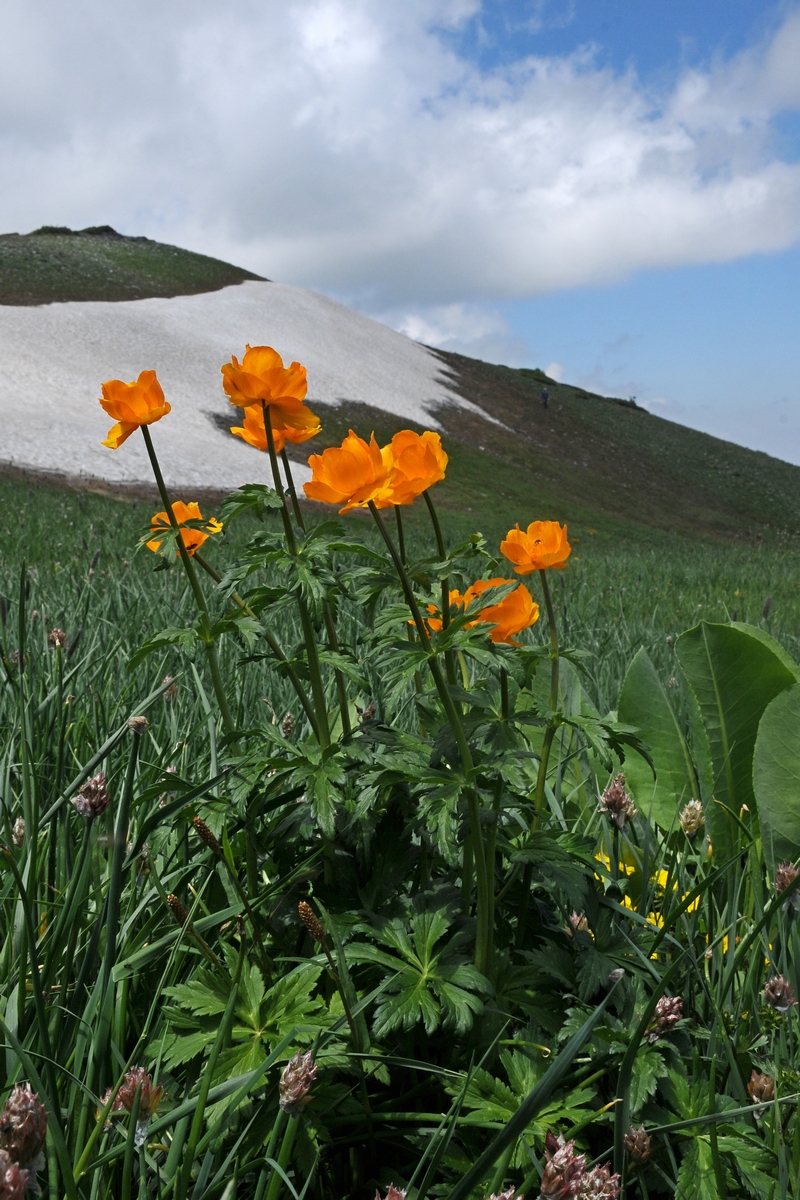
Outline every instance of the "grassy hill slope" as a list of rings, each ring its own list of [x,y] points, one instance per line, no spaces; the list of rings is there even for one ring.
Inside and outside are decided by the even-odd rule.
[[[215,259],[141,237],[124,237],[106,225],[75,232],[66,228],[46,226],[27,235],[13,234],[0,235],[0,305],[35,305],[59,301],[117,301],[192,294],[216,290],[229,285],[262,277]]]
[[[651,542],[671,533],[695,540],[724,537],[752,541],[800,530],[800,468],[656,417],[628,401],[605,398],[548,378],[539,370],[516,370],[437,350],[456,390],[480,409],[478,413],[446,406],[437,413],[452,462],[446,483],[437,488],[438,500],[463,527],[479,525],[488,535],[538,516],[568,520],[573,531],[604,541]],[[0,304],[37,304],[70,299],[116,300],[210,291],[258,276],[220,261],[142,238],[123,238],[107,227],[75,233],[47,227],[30,235],[0,235]],[[399,426],[399,420],[377,408],[347,403],[324,411],[324,429],[313,445],[295,448],[298,460],[339,442],[349,427],[386,441]],[[230,409],[221,396],[215,421],[224,436],[231,422]],[[543,385],[550,392],[547,409],[540,400]],[[254,453],[254,478],[263,470]]]

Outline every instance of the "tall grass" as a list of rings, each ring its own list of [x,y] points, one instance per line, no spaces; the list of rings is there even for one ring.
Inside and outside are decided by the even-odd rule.
[[[130,656],[159,628],[187,629],[196,614],[183,575],[134,547],[154,507],[5,483],[10,530],[0,553],[3,679],[0,688],[0,823],[3,829],[0,1095],[28,1079],[50,1114],[42,1187],[48,1197],[191,1197],[368,1196],[396,1181],[417,1197],[483,1195],[512,1187],[534,1196],[541,1183],[547,1131],[560,1133],[598,1163],[613,1162],[629,1195],[800,1196],[800,1137],[794,1103],[800,1082],[796,1018],[764,1003],[765,970],[797,981],[797,929],[764,868],[762,847],[750,826],[733,860],[710,859],[704,837],[653,829],[641,816],[615,832],[596,807],[610,773],[576,728],[559,732],[547,786],[548,817],[529,838],[527,800],[542,739],[534,723],[493,773],[487,751],[485,828],[497,864],[494,963],[486,981],[469,966],[474,924],[466,862],[466,812],[445,796],[450,748],[414,670],[397,679],[387,655],[388,604],[367,605],[353,587],[337,600],[338,635],[353,665],[347,684],[354,722],[375,699],[379,711],[333,754],[314,759],[302,711],[288,675],[259,644],[220,640],[221,669],[237,732],[225,736],[203,653],[166,645],[129,670]],[[615,709],[627,664],[643,644],[686,721],[688,706],[675,657],[675,637],[698,619],[750,621],[771,632],[797,658],[800,614],[794,546],[594,547],[588,534],[552,587],[561,643],[588,652],[576,661],[587,698],[601,715]],[[290,1113],[279,1108],[278,1075],[294,1052],[313,1049],[319,1071],[309,1108]],[[279,603],[269,625],[306,681],[297,612]],[[112,803],[95,821],[81,816],[72,802],[102,769]],[[166,1094],[139,1136],[145,1092],[124,1082],[133,1067],[144,1067]],[[207,555],[215,562],[240,557],[255,526],[244,516]],[[775,1080],[780,1103],[754,1108],[747,1084],[755,1068]],[[412,520],[406,533],[410,560],[433,553],[428,528]],[[650,1159],[636,1163],[624,1139],[640,1123],[652,1139]],[[473,702],[502,703],[473,663],[469,680]],[[657,1025],[664,994],[683,998],[682,1023]],[[296,905],[309,897],[321,918],[320,936],[301,924]],[[320,816],[323,779],[337,790],[333,816]],[[531,686],[508,662],[513,703]],[[357,518],[350,525],[373,551],[380,545]],[[336,687],[328,668],[328,701],[336,737]],[[208,589],[215,615],[231,608],[219,591]],[[353,569],[355,557],[340,551],[332,566]],[[531,652],[546,645],[545,629],[530,635]],[[257,578],[270,586],[283,578],[266,568]]]

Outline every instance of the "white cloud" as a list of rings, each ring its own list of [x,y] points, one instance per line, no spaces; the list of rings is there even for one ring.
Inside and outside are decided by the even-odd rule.
[[[486,74],[458,56],[441,30],[455,28],[478,10],[479,0],[268,0],[180,0],[168,6],[152,0],[75,0],[68,6],[53,0],[7,0],[0,23],[0,229],[28,229],[42,223],[105,224],[217,253],[281,280],[321,288],[373,311],[419,312],[461,347],[510,336],[499,328],[470,333],[470,302],[500,300],[619,278],[636,269],[725,260],[786,247],[800,236],[800,165],[776,157],[771,120],[800,106],[800,11],[793,9],[768,41],[704,71],[686,71],[669,94],[651,95],[634,76],[599,69],[586,52],[559,59],[531,58]],[[442,315],[461,304],[460,331]]]
[[[558,362],[550,362],[544,369],[544,373],[549,377],[558,382],[562,381],[564,374],[564,365]]]
[[[392,310],[381,313],[380,320],[409,337],[426,345],[465,354],[471,357],[513,366],[525,365],[530,357],[527,341],[514,335],[505,317],[496,310],[483,306],[457,303],[408,311]]]

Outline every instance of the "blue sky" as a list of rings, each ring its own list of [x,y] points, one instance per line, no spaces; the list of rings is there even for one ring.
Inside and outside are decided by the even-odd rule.
[[[797,350],[800,189],[800,0],[403,0],[196,0],[169,6],[158,0],[37,0],[6,0],[0,11],[0,229],[25,231],[43,224],[106,225],[220,256],[273,278],[323,291],[428,343],[511,365],[537,365],[580,385],[636,399],[662,415],[800,463],[800,355]]]
[[[461,337],[462,348],[516,365],[539,366],[564,379],[608,395],[633,396],[655,413],[800,464],[800,249],[795,245],[776,253],[746,255],[733,261],[637,271],[609,286],[556,289],[543,296],[507,301],[479,321],[480,306],[471,307],[473,339]],[[566,57],[583,48],[597,67],[619,74],[631,74],[658,99],[685,71],[727,61],[770,38],[792,8],[756,0],[641,0],[557,0],[493,0],[458,30],[443,33],[460,52],[489,72],[529,56]],[[773,145],[782,159],[796,162],[800,148],[800,112],[788,109],[771,119]],[[438,343],[456,348],[458,336],[449,337],[441,328]]]
[[[717,55],[732,56],[775,30],[789,6],[756,0],[492,0],[456,31],[446,31],[461,52],[490,70],[500,62],[512,62],[527,54],[562,56],[572,53],[578,45],[593,45],[598,63],[610,65],[616,71],[635,70],[641,78],[665,76],[688,64],[703,63]]]

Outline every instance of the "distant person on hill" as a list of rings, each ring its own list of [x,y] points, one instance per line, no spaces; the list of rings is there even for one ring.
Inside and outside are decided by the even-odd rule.
[[[544,409],[548,409],[549,393],[547,389],[543,388],[541,392],[541,399],[542,405]]]

